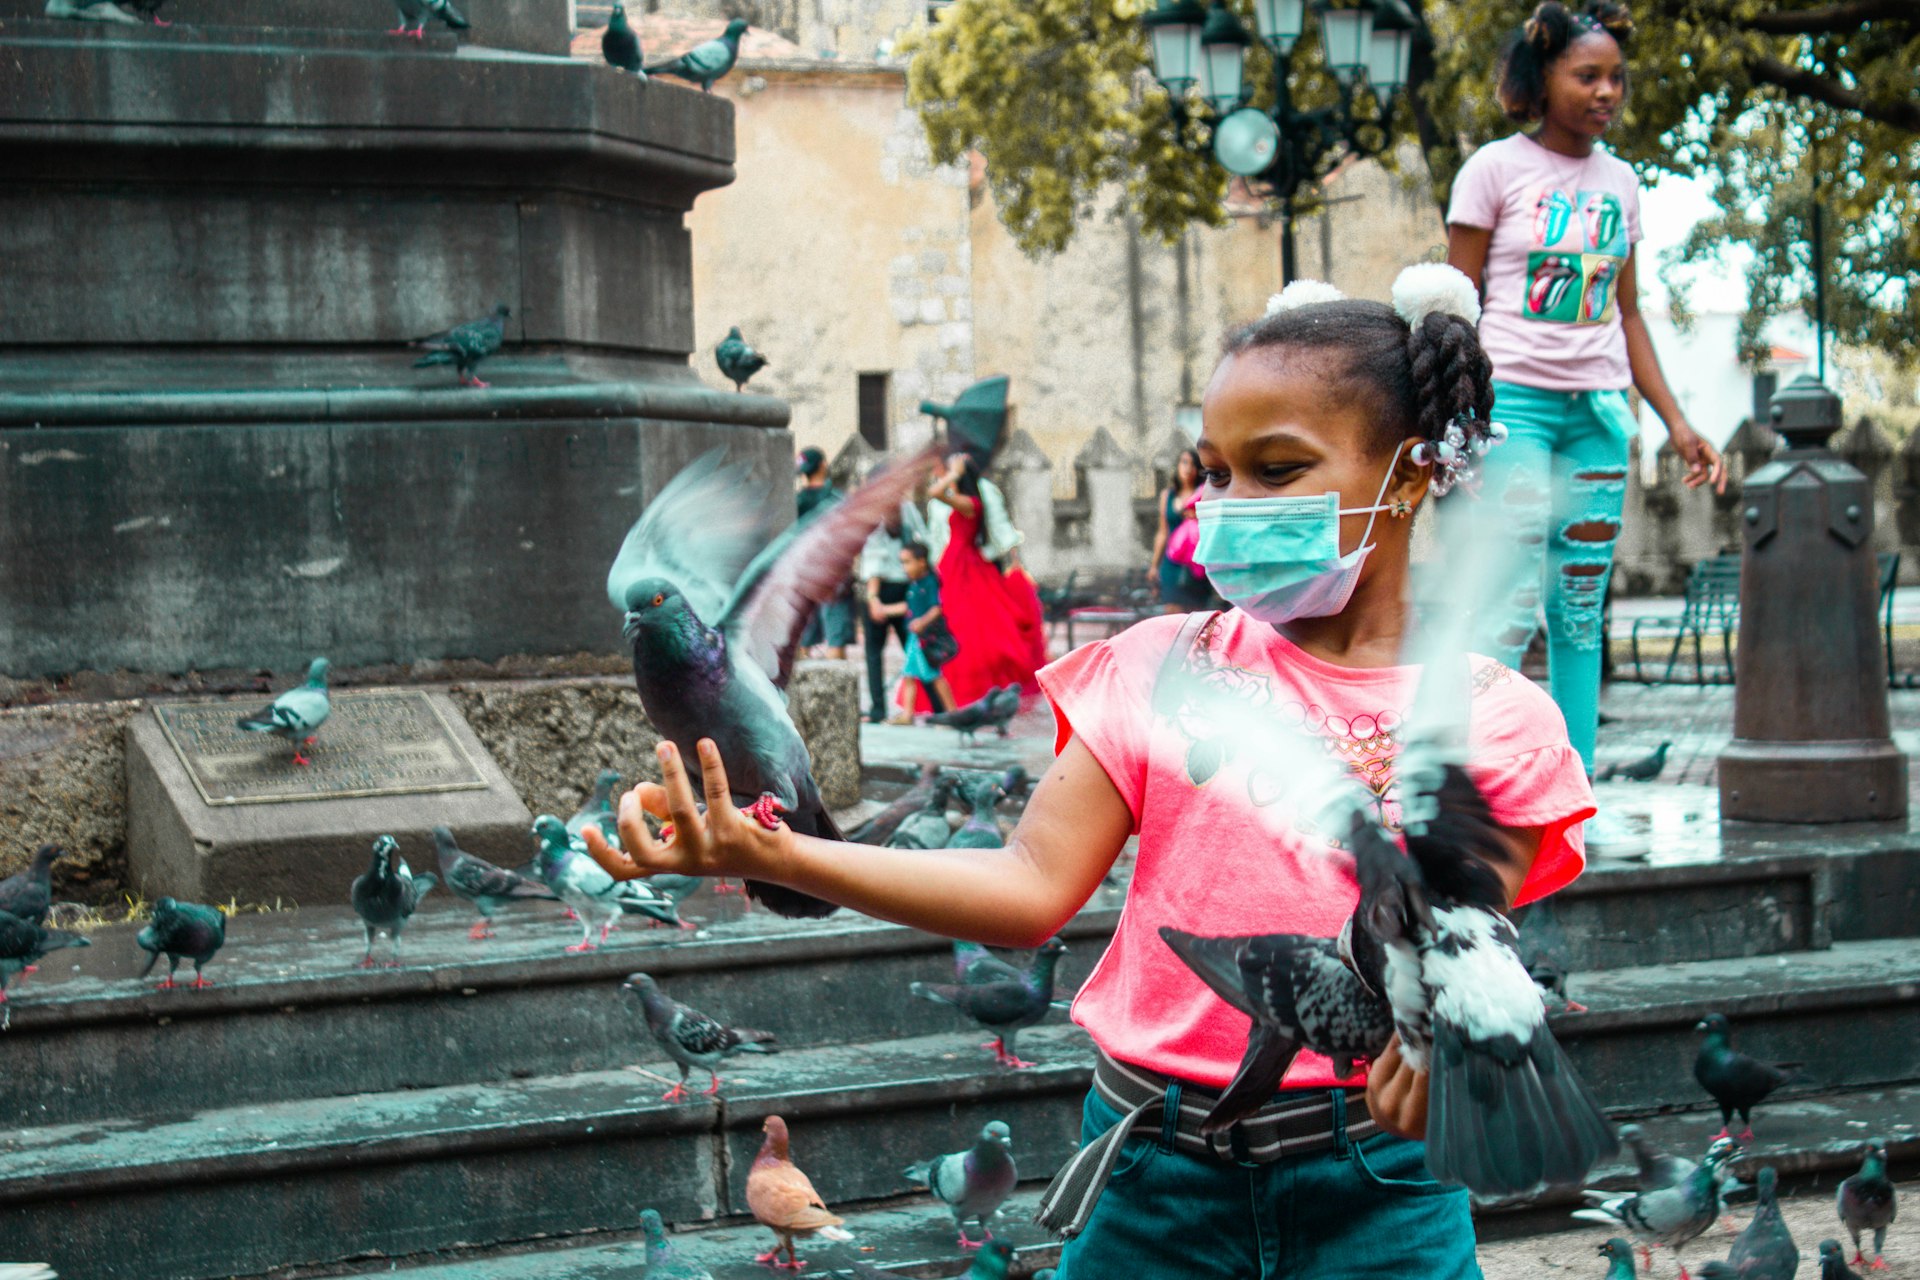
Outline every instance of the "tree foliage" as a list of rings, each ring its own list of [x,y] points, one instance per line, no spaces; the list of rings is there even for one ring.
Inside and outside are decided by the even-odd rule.
[[[1708,180],[1722,213],[1697,227],[1682,257],[1709,261],[1730,245],[1750,246],[1748,339],[1768,315],[1811,300],[1808,213],[1817,177],[1827,219],[1828,321],[1839,340],[1880,346],[1907,360],[1920,355],[1920,0],[1639,0],[1630,99],[1607,144],[1649,178],[1667,171]],[[1004,222],[1028,252],[1058,251],[1070,240],[1076,223],[1113,195],[1147,232],[1173,238],[1194,222],[1217,226],[1226,219],[1226,178],[1197,145],[1207,129],[1197,118],[1176,127],[1166,92],[1154,81],[1139,17],[1150,0],[960,0],[910,43],[909,100],[920,110],[935,158],[949,162],[980,151]],[[1525,0],[1412,0],[1434,39],[1416,54],[1409,90],[1398,97],[1389,144],[1418,143],[1440,208],[1466,150],[1511,130],[1491,93],[1499,48],[1532,6]],[[1295,100],[1308,108],[1333,100],[1311,29],[1296,51]],[[1265,87],[1272,74],[1258,45],[1249,55],[1248,83]],[[1233,0],[1250,27],[1252,0]]]

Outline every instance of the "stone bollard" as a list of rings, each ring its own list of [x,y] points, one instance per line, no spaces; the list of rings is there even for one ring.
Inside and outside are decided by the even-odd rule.
[[[1089,502],[1088,537],[1092,564],[1102,568],[1134,568],[1145,564],[1147,547],[1140,545],[1133,499],[1135,460],[1103,426],[1076,456],[1074,465],[1079,474],[1081,495]]]
[[[1035,578],[1051,578],[1059,568],[1056,553],[1052,463],[1027,432],[1016,429],[996,460],[994,477],[1004,493],[1014,527],[1025,536],[1019,552],[1022,563]]]
[[[1885,670],[1876,615],[1877,577],[1872,541],[1873,501],[1866,476],[1826,447],[1841,425],[1839,397],[1805,374],[1775,395],[1770,413],[1787,449],[1748,477],[1740,513],[1744,533],[1734,739],[1718,758],[1722,818],[1772,822],[1827,822],[1902,818],[1908,809],[1906,756],[1891,741]]]

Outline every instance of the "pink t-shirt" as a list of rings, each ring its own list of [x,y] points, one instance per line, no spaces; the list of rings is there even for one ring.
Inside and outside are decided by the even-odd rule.
[[[1156,931],[1163,925],[1214,936],[1281,932],[1336,937],[1359,899],[1350,854],[1332,848],[1282,796],[1284,780],[1266,774],[1258,761],[1221,760],[1203,745],[1205,728],[1151,713],[1150,694],[1184,619],[1175,615],[1142,622],[1110,640],[1079,648],[1039,672],[1039,682],[1056,709],[1057,747],[1078,736],[1100,764],[1128,804],[1139,839],[1136,867],[1113,941],[1073,1003],[1073,1017],[1111,1057],[1218,1090],[1231,1081],[1244,1052],[1248,1020],[1213,994],[1164,944]],[[1386,822],[1397,830],[1399,814],[1392,771],[1399,726],[1417,683],[1418,668],[1347,669],[1310,656],[1267,625],[1231,609],[1203,634],[1187,659],[1210,681],[1298,717],[1377,796]],[[1544,897],[1575,879],[1585,866],[1580,823],[1595,812],[1582,761],[1569,745],[1562,715],[1546,694],[1519,674],[1489,659],[1475,658],[1469,771],[1502,825],[1545,829],[1519,901]],[[1302,1053],[1285,1078],[1285,1087],[1330,1087],[1341,1082],[1324,1056]]]
[[[1478,332],[1498,379],[1549,391],[1625,390],[1632,380],[1616,302],[1617,280],[1641,234],[1638,181],[1629,165],[1598,148],[1581,160],[1553,152],[1522,133],[1476,149],[1455,178],[1447,222],[1492,231],[1484,272],[1484,309]]]

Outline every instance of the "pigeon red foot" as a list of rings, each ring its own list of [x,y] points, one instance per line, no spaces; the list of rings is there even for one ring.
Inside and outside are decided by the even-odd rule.
[[[706,1090],[702,1091],[702,1096],[712,1096],[718,1093],[719,1088],[725,1082],[715,1074],[710,1072],[711,1082],[710,1087]]]
[[[597,949],[597,945],[589,939],[584,939],[578,943],[567,946],[564,950],[569,953],[582,953]]]
[[[989,1042],[984,1042],[980,1047],[987,1048],[993,1051],[999,1064],[1013,1069],[1027,1069],[1035,1066],[1033,1062],[1023,1060],[1007,1052],[1002,1039],[996,1039]]]
[[[763,793],[757,800],[741,811],[770,831],[779,830],[785,809],[776,796],[770,793]]]
[[[468,937],[472,940],[482,940],[492,938],[494,934],[488,921],[481,920],[470,927]]]
[[[472,374],[463,374],[460,378],[461,385],[479,389],[489,388],[489,383]]]
[[[663,1102],[683,1100],[692,1096],[683,1080],[661,1096]]]
[[[958,1247],[964,1250],[976,1250],[982,1248],[987,1244],[991,1242],[993,1238],[990,1230],[986,1231],[981,1240],[977,1241],[971,1240],[963,1228],[959,1234]]]
[[[1754,1138],[1754,1133],[1750,1125],[1739,1135],[1737,1140],[1744,1145],[1751,1144]]]

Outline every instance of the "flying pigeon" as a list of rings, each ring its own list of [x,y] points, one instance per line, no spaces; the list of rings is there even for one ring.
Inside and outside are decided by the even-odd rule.
[[[1897,1213],[1896,1188],[1887,1175],[1887,1153],[1885,1143],[1877,1140],[1867,1146],[1860,1171],[1842,1181],[1837,1194],[1837,1212],[1851,1236],[1856,1250],[1852,1262],[1876,1270],[1888,1267],[1882,1254],[1886,1234]],[[1861,1248],[1862,1233],[1872,1232],[1876,1252],[1871,1264],[1865,1260]]]
[[[982,1046],[993,1050],[1000,1065],[1020,1070],[1034,1065],[1016,1057],[1014,1040],[1018,1030],[1038,1024],[1051,1007],[1057,962],[1068,949],[1058,937],[1051,937],[1035,952],[1030,968],[1024,973],[997,975],[991,981],[968,981],[956,984],[912,983],[909,989],[914,997],[951,1005],[996,1034],[997,1039]]]
[[[1819,1243],[1820,1280],[1862,1280],[1861,1276],[1848,1265],[1843,1248],[1837,1239],[1826,1239]]]
[[[558,901],[557,895],[548,887],[517,872],[496,866],[460,849],[450,828],[438,825],[431,830],[442,878],[452,892],[472,903],[481,916],[469,930],[469,938],[477,940],[493,937],[492,919],[494,911],[516,900]]]
[[[1673,744],[1669,741],[1662,741],[1652,753],[1644,757],[1625,763],[1611,763],[1602,767],[1596,774],[1596,780],[1603,781],[1618,779],[1638,781],[1651,781],[1657,778],[1662,771]]]
[[[0,910],[0,1031],[10,1026],[11,1009],[7,1004],[7,984],[14,975],[34,967],[47,952],[68,947],[84,947],[92,945],[83,935],[45,929],[37,922],[21,918],[4,910]]]
[[[621,775],[613,769],[601,770],[596,777],[590,796],[580,809],[565,823],[569,836],[580,837],[589,825],[597,826],[609,843],[616,848],[620,847],[616,809],[613,796],[621,781]]]
[[[450,364],[455,365],[460,385],[482,388],[490,386],[473,372],[480,363],[501,349],[505,334],[505,322],[512,313],[505,304],[497,304],[489,316],[457,326],[441,333],[413,341],[410,346],[427,352],[413,363],[415,368]]]
[[[1680,1256],[1686,1244],[1706,1230],[1719,1214],[1718,1178],[1721,1168],[1738,1153],[1738,1145],[1722,1136],[1710,1146],[1702,1162],[1679,1184],[1658,1190],[1621,1196],[1592,1191],[1583,1193],[1595,1206],[1573,1212],[1573,1218],[1609,1225],[1624,1225],[1645,1247],[1663,1243],[1674,1250],[1683,1280],[1688,1274]]]
[[[137,945],[149,953],[149,959],[139,976],[145,978],[162,953],[169,958],[169,973],[159,987],[165,989],[175,986],[175,973],[181,958],[190,959],[194,962],[195,978],[191,986],[197,989],[212,985],[201,972],[225,943],[226,916],[215,907],[163,897],[154,904],[150,923],[136,935]]]
[[[869,481],[837,503],[821,506],[774,539],[765,543],[768,502],[744,464],[724,464],[717,450],[692,463],[667,484],[628,533],[607,577],[608,597],[624,614],[624,634],[632,647],[636,686],[649,723],[676,746],[697,788],[701,781],[696,744],[702,736],[714,740],[737,804],[770,829],[783,817],[798,833],[842,839],[819,794],[805,743],[792,723],[783,691],[802,629],[814,607],[835,597],[866,538],[904,500],[931,453],[876,469]],[[777,885],[748,881],[748,891],[778,914],[817,919],[833,914],[834,904]]]
[[[614,0],[611,16],[602,36],[601,46],[604,59],[609,65],[645,79],[641,43],[628,20],[622,0]]]
[[[733,326],[726,337],[715,348],[716,363],[725,376],[736,385],[736,393],[744,391],[744,385],[761,369],[769,364],[769,360],[745,341],[738,326]]]
[[[1793,1280],[1801,1255],[1784,1221],[1777,1200],[1777,1172],[1771,1167],[1762,1167],[1756,1176],[1757,1206],[1750,1223],[1735,1240],[1727,1260],[1736,1274],[1751,1280]]]
[[[703,91],[710,92],[713,84],[730,72],[738,58],[740,40],[750,25],[745,20],[736,18],[730,21],[720,37],[702,43],[676,58],[644,68],[648,75],[664,74],[699,84]]]
[[[794,1239],[818,1235],[830,1240],[845,1241],[853,1238],[841,1228],[844,1220],[828,1211],[807,1176],[795,1166],[790,1157],[788,1128],[782,1118],[773,1114],[763,1121],[765,1140],[749,1171],[745,1196],[753,1216],[776,1234],[776,1246],[755,1258],[757,1262],[797,1270],[804,1266],[795,1256]],[[777,1261],[784,1249],[786,1262]]]
[[[1618,1236],[1610,1238],[1597,1251],[1608,1260],[1608,1269],[1603,1280],[1637,1280],[1632,1248],[1626,1240]]]
[[[974,780],[963,790],[971,810],[965,822],[949,839],[949,846],[957,848],[1002,848],[1005,842],[997,820],[997,805],[1005,793],[997,776],[985,775]]]
[[[1019,685],[995,686],[974,701],[947,711],[933,713],[926,717],[928,723],[957,729],[963,744],[973,744],[977,731],[991,727],[1002,737],[1007,737],[1007,723],[1019,709]]]
[[[951,775],[944,772],[935,777],[921,807],[901,821],[885,842],[888,847],[917,849],[946,848],[953,833],[945,812],[957,782]]]
[[[1529,976],[1540,990],[1546,1008],[1572,1013],[1586,1012],[1586,1006],[1572,999],[1567,990],[1567,982],[1573,968],[1571,946],[1552,899],[1548,897],[1528,907],[1518,923],[1518,954]]]
[[[50,871],[53,862],[63,855],[63,850],[55,844],[42,844],[36,851],[28,868],[0,881],[0,910],[35,925],[44,923],[51,904]]]
[[[449,29],[460,31],[470,29],[470,23],[455,9],[450,0],[395,0],[399,25],[387,31],[388,35],[408,37],[418,40],[424,39],[424,28],[427,15],[431,13],[442,21]]]
[[[645,1280],[714,1280],[709,1270],[693,1260],[680,1258],[675,1247],[667,1236],[661,1216],[656,1210],[649,1208],[641,1213],[641,1224],[646,1243],[646,1265],[643,1273]]]
[[[965,1273],[964,1280],[1005,1280],[1010,1273],[1014,1250],[1011,1244],[1001,1240],[990,1240],[975,1254],[969,1270]],[[856,1260],[852,1264],[853,1274],[861,1280],[910,1280],[899,1273],[882,1270],[862,1261]],[[1033,1280],[1050,1280],[1055,1273],[1051,1269],[1034,1274]]]
[[[382,835],[373,842],[368,870],[353,880],[350,890],[350,900],[363,925],[367,944],[360,968],[374,967],[373,951],[378,933],[386,932],[393,948],[386,967],[398,967],[403,931],[421,899],[439,880],[432,872],[415,877],[399,851],[398,842],[391,835]]]
[[[1746,1143],[1753,1138],[1749,1111],[1779,1087],[1797,1077],[1801,1064],[1797,1062],[1765,1063],[1733,1049],[1730,1023],[1724,1015],[1712,1012],[1696,1024],[1695,1030],[1706,1033],[1694,1064],[1694,1077],[1719,1105],[1723,1119],[1722,1135],[1727,1134],[1733,1113],[1738,1112],[1745,1129],[1739,1140]]]
[[[723,1082],[716,1072],[724,1059],[743,1053],[768,1054],[778,1052],[774,1035],[764,1031],[729,1027],[666,996],[651,976],[641,971],[628,975],[621,986],[639,1000],[652,1037],[680,1068],[681,1081],[662,1097],[662,1101],[676,1101],[690,1096],[686,1083],[690,1068],[697,1067],[709,1071],[710,1086],[702,1096],[716,1095]]]
[[[959,1232],[959,1246],[964,1249],[978,1248],[993,1238],[987,1222],[1013,1192],[1019,1178],[1011,1150],[1010,1128],[1003,1122],[994,1121],[985,1125],[971,1149],[940,1156],[908,1167],[903,1174],[908,1181],[926,1186],[935,1198],[950,1206]],[[969,1220],[979,1223],[983,1238],[976,1242],[967,1237],[967,1224]]]
[[[331,709],[327,686],[330,664],[324,657],[312,659],[305,683],[280,695],[260,711],[239,719],[238,726],[243,730],[282,736],[294,743],[293,764],[305,766],[311,763],[300,748],[314,744],[316,733],[329,717]]]
[[[1374,1059],[1385,1050],[1394,1030],[1393,1011],[1385,997],[1342,959],[1337,940],[1296,935],[1205,938],[1162,925],[1159,936],[1219,997],[1252,1019],[1244,1057],[1234,1079],[1203,1122],[1203,1133],[1219,1132],[1269,1102],[1298,1052],[1304,1047],[1329,1057],[1342,1079],[1352,1074],[1356,1061]],[[1363,929],[1353,931],[1353,944],[1372,950],[1371,962],[1362,966],[1380,983],[1385,956]]]
[[[589,855],[583,842],[569,835],[558,817],[539,815],[532,831],[541,844],[537,864],[542,881],[575,911],[584,931],[581,941],[567,948],[571,953],[595,949],[590,917],[597,912],[602,918],[599,941],[604,944],[623,914],[641,914],[656,922],[678,926],[681,922],[671,902],[639,880],[616,881]]]

